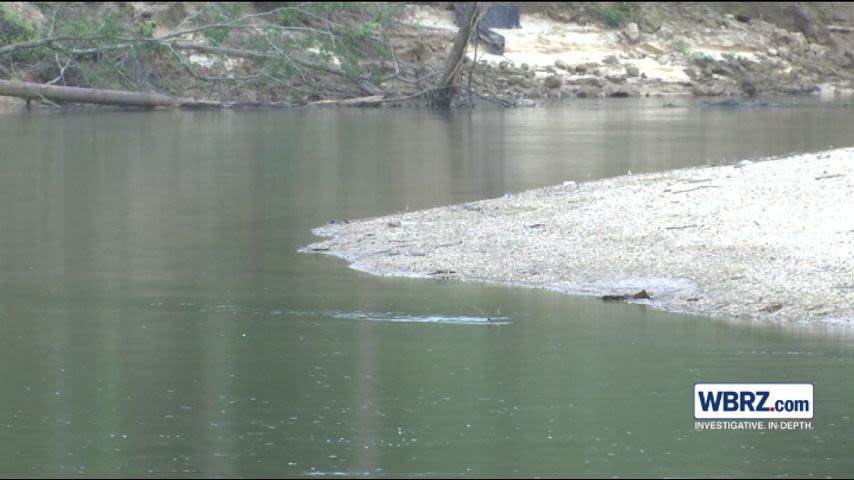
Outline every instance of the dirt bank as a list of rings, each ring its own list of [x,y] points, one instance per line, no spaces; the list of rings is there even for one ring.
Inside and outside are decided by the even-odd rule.
[[[630,294],[645,289],[653,298],[637,301],[667,310],[744,319],[814,324],[819,323],[854,326],[854,197],[854,149],[838,150],[720,167],[694,168],[543,188],[507,197],[371,219],[331,224],[315,229],[317,235],[330,238],[308,246],[303,251],[329,254],[348,259],[353,267],[381,275],[408,275],[504,282],[577,294]]]
[[[710,96],[755,96],[804,94],[847,96],[854,92],[854,7],[848,4],[778,2],[769,7],[759,3],[576,2],[538,2],[533,6],[523,5],[519,29],[496,29],[505,39],[505,50],[500,54],[470,45],[461,81],[466,98],[527,106],[582,97],[609,97],[683,95]],[[449,3],[380,5],[390,16],[370,37],[383,44],[384,55],[369,49],[350,57],[334,48],[319,55],[322,42],[302,51],[322,68],[288,67],[293,43],[268,46],[269,39],[246,37],[252,29],[243,29],[229,37],[229,42],[200,33],[181,35],[181,42],[219,45],[218,53],[179,50],[173,45],[159,44],[112,56],[75,56],[64,61],[51,49],[5,54],[0,60],[0,78],[73,86],[148,91],[226,102],[277,102],[295,106],[336,104],[327,100],[383,97],[375,106],[424,105],[424,97],[415,93],[428,91],[444,67],[457,29]],[[150,35],[167,38],[195,19],[202,23],[243,14],[248,26],[276,30],[279,20],[265,13],[282,5],[266,2],[241,4],[240,13],[200,2],[144,2],[62,5],[45,2],[12,2],[0,8],[0,44],[45,38],[54,28],[75,30],[87,19],[105,17],[128,36]],[[341,31],[358,31],[367,25],[351,12],[339,18]],[[233,53],[250,45],[256,57]],[[68,45],[89,48],[93,39]],[[319,26],[310,22],[303,26],[316,32]],[[340,70],[343,64],[360,75]],[[108,44],[98,47],[111,52]]]
[[[701,96],[818,94],[850,96],[854,85],[854,54],[851,49],[851,18],[844,13],[852,8],[840,7],[832,20],[822,9],[827,6],[783,5],[772,15],[758,7],[751,10],[748,4],[716,6],[709,4],[625,3],[621,25],[609,25],[601,19],[607,6],[556,2],[530,12],[522,12],[520,29],[495,29],[506,38],[506,51],[500,56],[480,48],[472,84],[479,93],[511,100],[526,98],[556,100],[576,97],[692,95]],[[415,59],[428,63],[437,62],[445,52],[443,45],[455,29],[453,12],[433,6],[412,7],[411,16],[404,22],[421,28],[422,35],[411,44]]]

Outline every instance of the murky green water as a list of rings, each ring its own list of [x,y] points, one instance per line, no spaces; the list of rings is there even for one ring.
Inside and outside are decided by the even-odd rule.
[[[342,260],[295,253],[312,239],[310,229],[329,220],[362,217],[478,199],[559,182],[694,165],[853,144],[854,109],[825,106],[710,112],[686,101],[679,109],[654,101],[581,102],[565,108],[444,114],[413,111],[211,112],[91,113],[0,117],[0,476],[113,476],[124,477],[362,475],[389,476],[850,476],[854,471],[854,334],[743,325],[537,291],[471,283],[374,277],[348,269]],[[694,432],[692,386],[697,382],[814,381],[816,413],[812,432]]]

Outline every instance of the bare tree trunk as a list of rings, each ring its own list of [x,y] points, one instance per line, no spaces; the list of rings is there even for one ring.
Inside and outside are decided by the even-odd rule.
[[[68,102],[89,103],[120,106],[149,107],[222,107],[222,103],[182,97],[175,97],[163,94],[73,87],[68,87],[4,80],[0,80],[0,95],[18,97],[30,100],[44,99],[57,102]]]
[[[467,46],[475,32],[477,24],[482,16],[478,2],[468,2],[463,16],[462,21],[444,70],[437,87],[433,92],[430,103],[433,108],[450,108],[451,102],[458,92],[459,74]]]

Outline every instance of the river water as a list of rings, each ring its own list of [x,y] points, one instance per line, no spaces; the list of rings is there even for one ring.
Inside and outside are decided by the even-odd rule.
[[[853,145],[854,109],[831,104],[800,104],[791,108],[707,109],[687,99],[668,109],[662,100],[596,100],[547,109],[442,113],[407,110],[353,110],[214,112],[76,112],[0,118],[0,476],[74,477],[297,476],[845,476],[854,474],[854,334],[845,330],[818,331],[687,316],[543,291],[466,282],[375,277],[349,269],[341,259],[296,253],[313,239],[310,229],[326,222],[487,198],[564,181],[589,179]],[[807,431],[694,431],[692,392],[694,382],[814,382],[816,419]]]

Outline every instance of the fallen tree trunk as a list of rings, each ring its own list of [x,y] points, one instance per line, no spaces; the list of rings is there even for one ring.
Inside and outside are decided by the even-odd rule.
[[[308,106],[314,106],[321,107],[328,106],[373,107],[380,106],[386,98],[382,95],[371,96],[343,99],[330,99],[317,101],[309,103]]]
[[[201,108],[222,107],[223,103],[184,97],[176,97],[164,94],[71,87],[49,85],[5,80],[0,80],[0,95],[24,98],[30,100],[47,100],[55,102],[70,102],[132,107],[190,107]]]

